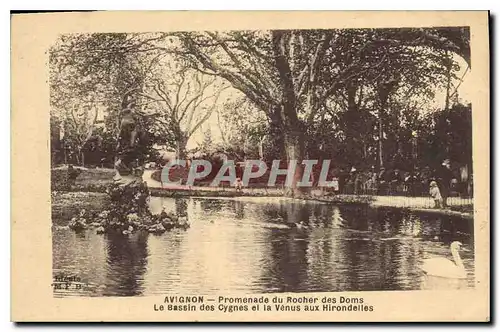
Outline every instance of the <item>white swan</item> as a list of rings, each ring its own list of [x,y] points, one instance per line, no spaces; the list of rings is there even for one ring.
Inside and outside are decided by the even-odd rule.
[[[450,248],[454,262],[450,260],[443,257],[432,258],[424,260],[424,262],[422,266],[422,270],[429,276],[433,276],[456,279],[465,279],[467,275],[462,261],[459,254],[459,250],[462,244],[462,243],[455,241],[451,244]]]

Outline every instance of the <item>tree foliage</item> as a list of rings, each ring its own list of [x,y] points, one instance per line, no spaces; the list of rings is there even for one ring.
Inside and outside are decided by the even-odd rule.
[[[436,97],[436,91],[446,89],[447,99],[442,116],[453,117],[457,109],[450,100],[452,84],[460,81],[457,56],[470,66],[469,28],[449,28],[357,29],[181,32],[135,34],[84,34],[63,36],[51,50],[51,107],[66,127],[71,121],[71,105],[77,105],[80,113],[93,108],[83,106],[94,105],[105,114],[105,128],[115,134],[121,99],[126,91],[137,87],[137,106],[145,115],[151,141],[182,150],[190,136],[210,117],[217,116],[223,139],[217,148],[241,157],[261,155],[260,146],[265,145],[268,152],[275,149],[268,158],[282,157],[292,159],[312,158],[319,156],[330,157],[346,167],[353,164],[374,165],[384,150],[384,162],[395,165],[400,159],[409,160],[413,157],[413,133],[419,132],[420,137],[433,135],[420,133],[423,123],[432,122],[431,128],[440,121],[425,116]],[[90,113],[82,117],[73,136],[81,143],[92,126]],[[441,145],[438,149],[464,160],[463,156]],[[435,139],[444,144],[455,144],[457,140]],[[233,88],[220,92],[228,83]],[[453,128],[443,127],[441,131],[451,132]]]

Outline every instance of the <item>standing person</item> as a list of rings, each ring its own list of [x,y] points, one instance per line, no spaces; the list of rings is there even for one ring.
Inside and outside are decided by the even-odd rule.
[[[473,174],[470,174],[468,183],[467,184],[467,193],[469,198],[473,197],[473,191],[474,193],[473,186]]]
[[[67,182],[70,188],[75,185],[76,181],[76,179],[79,175],[81,171],[82,170],[76,169],[71,165],[71,163],[68,167],[67,174]]]
[[[398,195],[403,191],[401,187],[401,183],[403,182],[403,178],[402,174],[399,169],[395,168],[392,173],[391,184],[391,194]]]
[[[377,187],[378,191],[378,195],[386,195],[387,193],[387,183],[386,181],[387,177],[387,173],[384,167],[381,167],[378,176],[378,183]]]
[[[441,208],[443,201],[442,196],[439,189],[437,184],[436,181],[431,181],[430,183],[430,187],[429,192],[430,196],[434,199],[435,205],[434,207],[437,208]]]
[[[360,183],[359,174],[356,168],[353,166],[351,169],[350,173],[350,177],[349,182],[352,183],[353,189],[353,194],[357,195],[359,193],[359,189]]]
[[[432,174],[432,172],[429,166],[425,166],[419,173],[418,176],[419,186],[419,190],[418,195],[423,195],[424,194],[429,183],[429,181],[434,180],[434,178]]]
[[[453,175],[451,168],[450,160],[446,158],[442,163],[440,167],[438,168],[437,173],[438,186],[439,186],[442,198],[442,202],[443,208],[448,208],[447,200],[449,196],[450,192],[450,185]]]
[[[242,192],[243,186],[243,185],[242,181],[240,177],[237,177],[234,183],[234,186],[236,190],[236,192]]]
[[[367,175],[366,188],[366,192],[370,194],[371,195],[375,195],[377,191],[377,174],[375,170],[375,166],[371,166],[370,170]]]
[[[339,193],[341,194],[345,194],[347,193],[345,187],[346,187],[346,183],[348,179],[348,175],[345,169],[343,168],[341,168],[338,173],[339,189]]]
[[[404,190],[408,196],[416,196],[416,189],[415,187],[417,180],[414,169],[407,174],[407,175],[404,180],[404,184],[405,188]]]

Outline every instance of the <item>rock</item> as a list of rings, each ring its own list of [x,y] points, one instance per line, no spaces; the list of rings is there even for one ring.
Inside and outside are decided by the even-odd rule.
[[[150,233],[159,234],[163,234],[166,230],[166,228],[160,223],[158,224],[156,224],[148,229],[148,230]]]
[[[103,211],[97,216],[102,219],[106,219],[108,217],[109,213],[110,212],[106,210],[104,211]]]
[[[298,229],[308,229],[309,227],[302,221],[298,222],[300,223],[294,223],[294,226]]]
[[[73,218],[69,224],[68,227],[76,231],[83,230],[87,228],[86,221],[85,219],[81,218]]]
[[[139,217],[137,214],[138,213],[131,213],[127,215],[127,219],[130,223],[137,222],[138,222],[140,218]]]
[[[69,229],[69,226],[64,226],[54,225],[53,228],[59,230]]]

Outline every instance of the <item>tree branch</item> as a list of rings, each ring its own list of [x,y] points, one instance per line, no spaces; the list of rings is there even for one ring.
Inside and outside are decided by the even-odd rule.
[[[202,118],[202,119],[198,121],[198,122],[189,133],[188,132],[187,138],[191,137],[192,134],[197,131],[199,127],[210,117],[214,110],[217,104],[217,102],[223,90],[227,89],[225,88],[222,89],[221,88],[215,97],[215,99],[211,107]]]

